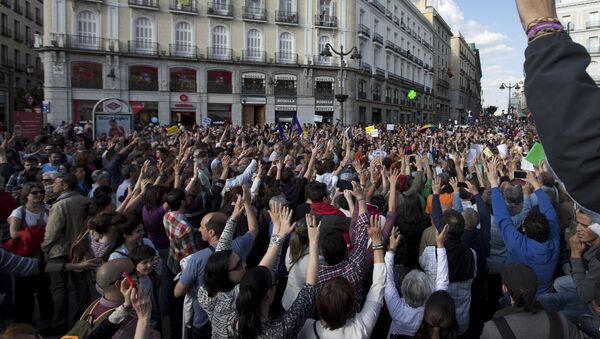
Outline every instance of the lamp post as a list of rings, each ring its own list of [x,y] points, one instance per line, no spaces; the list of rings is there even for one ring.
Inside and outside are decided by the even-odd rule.
[[[499,89],[502,90],[507,89],[509,90],[508,94],[509,92],[508,99],[509,97],[508,103],[507,114],[510,114],[511,106],[510,99],[511,101],[511,91],[514,87],[515,90],[519,90],[520,88],[518,84],[519,83],[514,84],[510,83],[507,85],[506,85],[503,83],[502,83]]]
[[[350,55],[350,59],[356,59],[360,60],[362,57],[359,51],[355,46],[346,52],[344,50],[344,46],[340,44],[340,51],[335,50],[331,44],[327,43],[324,48],[321,52],[320,55],[324,57],[330,57],[334,54],[340,56],[340,94],[336,94],[335,97],[338,102],[340,102],[341,110],[341,117],[342,125],[344,125],[344,103],[347,99],[348,95],[344,93],[344,68],[345,64],[344,59],[346,56]]]

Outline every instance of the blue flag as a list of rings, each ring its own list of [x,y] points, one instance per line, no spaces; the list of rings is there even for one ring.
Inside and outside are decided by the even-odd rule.
[[[279,137],[281,141],[285,142],[286,140],[281,123],[281,120],[280,122],[278,118],[277,120],[277,125]]]
[[[297,116],[296,112],[294,112],[292,122],[291,128],[296,128],[298,135],[301,136],[303,132],[303,131],[298,119],[297,120]]]

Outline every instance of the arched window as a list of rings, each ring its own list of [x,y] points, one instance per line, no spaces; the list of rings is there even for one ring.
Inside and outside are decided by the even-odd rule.
[[[260,31],[256,29],[250,29],[247,34],[247,49],[246,56],[250,59],[260,59],[261,55],[262,43],[262,39]]]
[[[177,55],[182,56],[188,56],[193,54],[192,39],[192,32],[191,25],[187,22],[181,21],[183,22],[178,22],[175,26],[175,51]]]
[[[211,54],[215,57],[225,59],[231,55],[228,49],[228,40],[226,28],[222,26],[215,26],[212,31],[212,52]]]
[[[99,42],[97,38],[97,25],[96,16],[93,12],[89,11],[81,11],[77,17],[77,40],[76,40],[80,47],[88,48],[92,48],[97,47]]]
[[[135,36],[134,47],[136,51],[141,52],[151,53],[156,52],[156,47],[153,41],[153,25],[150,19],[143,17],[139,17],[135,22]]]
[[[318,40],[318,48],[319,56],[318,58],[319,62],[324,63],[331,63],[331,57],[325,56],[321,56],[321,53],[325,48],[328,43],[330,43],[330,38],[327,36],[320,36]]]
[[[293,38],[291,33],[287,32],[282,32],[279,37],[279,49],[278,62],[286,63],[290,63],[294,61],[293,44]]]

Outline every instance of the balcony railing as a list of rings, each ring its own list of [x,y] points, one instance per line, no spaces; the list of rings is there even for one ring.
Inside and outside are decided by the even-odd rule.
[[[171,56],[176,57],[192,59],[197,59],[199,55],[197,46],[190,44],[186,44],[181,43],[177,44],[169,44],[169,52]]]
[[[265,86],[257,88],[255,87],[247,87],[242,85],[241,92],[242,90],[242,95],[265,95],[266,91],[265,92]]]
[[[274,95],[280,97],[296,97],[297,95],[297,89],[295,88],[291,88],[287,87],[279,86],[276,84],[274,88]]]
[[[6,27],[2,27],[0,30],[0,34],[6,37],[11,38],[12,36],[12,30],[10,28]]]
[[[18,72],[26,72],[27,66],[25,64],[21,63],[15,63],[15,70]]]
[[[275,11],[275,22],[289,24],[295,24],[297,25],[299,21],[297,12],[285,11]]]
[[[374,93],[372,94],[373,98],[373,101],[381,101],[381,94],[379,93]]]
[[[207,50],[207,58],[211,60],[224,60],[231,61],[233,60],[233,56],[232,49],[219,47],[208,47]]]
[[[439,79],[438,77],[437,81],[438,85],[441,85],[442,87],[449,88],[449,82],[443,79]]]
[[[298,62],[298,54],[289,52],[277,52],[279,53],[275,53],[275,62],[279,64],[297,64]]]
[[[378,0],[372,0],[371,3],[371,4],[383,14],[385,14],[385,6],[377,1]]]
[[[367,99],[367,93],[363,91],[359,91],[358,94],[358,99]]]
[[[372,69],[371,65],[365,62],[359,61],[359,67],[360,71],[370,73],[368,74],[372,74]]]
[[[373,43],[378,43],[382,45],[383,45],[383,37],[382,35],[378,33],[374,33],[373,36]]]
[[[251,50],[243,50],[242,53],[242,60],[246,62],[261,63],[266,63],[266,52],[264,51],[253,49],[249,49]]]
[[[589,21],[586,23],[586,27],[587,29],[592,28],[596,28],[600,27],[600,20],[592,20],[594,21]]]
[[[388,40],[386,40],[385,43],[385,48],[390,50],[394,52],[395,52],[395,45],[392,41]]]
[[[249,20],[260,21],[266,21],[267,19],[267,12],[265,8],[257,7],[249,7],[243,6],[242,9],[243,15],[243,19]]]
[[[339,65],[339,62],[337,57],[332,56],[332,57],[317,55],[315,55],[313,60],[314,60],[317,65],[328,66],[335,66]]]
[[[159,7],[159,1],[157,0],[128,0],[129,5],[134,7],[138,7],[150,9],[158,9]]]
[[[359,24],[358,29],[358,34],[363,36],[370,37],[370,28],[363,24]]]
[[[14,36],[14,40],[18,42],[22,42],[24,41],[24,37],[23,33],[17,32],[15,32]]]
[[[76,49],[93,50],[103,50],[105,47],[105,39],[100,37],[85,35],[67,35],[65,41],[65,47]]]
[[[35,23],[40,26],[43,26],[43,20],[41,16],[38,16],[36,13]]]
[[[170,3],[170,10],[178,12],[194,14],[198,14],[198,10],[197,1],[195,0],[189,0],[185,1],[179,0],[171,0]]]
[[[222,3],[216,2],[209,2],[208,4],[207,15],[212,16],[225,17],[229,17],[229,18],[233,17],[233,6]]]
[[[378,76],[385,77],[386,75],[386,71],[384,69],[377,67],[376,66],[376,70],[375,74]]]
[[[316,26],[325,27],[329,27],[334,28],[338,26],[337,21],[337,16],[324,15],[320,15],[319,14],[315,15],[315,24]]]
[[[334,98],[334,93],[333,89],[329,89],[325,90],[321,89],[319,91],[315,90],[315,94],[314,95],[315,99],[320,100],[324,100],[322,99],[329,100],[333,100]]]
[[[25,17],[30,20],[33,20],[33,14],[30,8],[29,10],[26,9],[25,13]]]
[[[398,82],[402,82],[402,81],[401,77],[397,75],[394,73],[388,72],[388,79],[394,81]]]
[[[387,10],[386,10],[385,14],[388,18],[393,20],[393,13],[391,11]]]
[[[158,55],[159,49],[159,44],[157,43],[141,40],[129,40],[128,43],[128,52],[133,54],[152,55]]]
[[[393,100],[393,104],[398,104],[399,102],[399,101],[398,97],[394,97]]]

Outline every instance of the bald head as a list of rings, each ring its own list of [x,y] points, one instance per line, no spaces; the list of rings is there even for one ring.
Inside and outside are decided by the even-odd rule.
[[[205,226],[207,230],[212,230],[218,238],[220,236],[226,224],[228,217],[227,215],[221,212],[214,212],[208,214],[201,219],[201,224]]]
[[[112,289],[116,289],[113,283],[122,278],[123,272],[130,272],[134,270],[134,266],[130,259],[126,258],[122,258],[118,259],[110,260],[105,263],[97,270],[96,277],[97,284],[103,289],[104,293]]]

